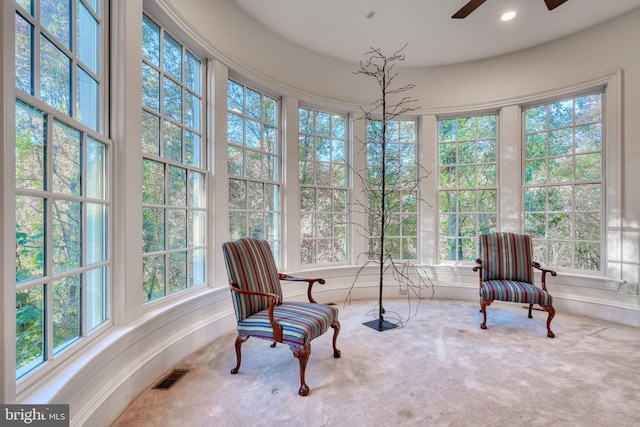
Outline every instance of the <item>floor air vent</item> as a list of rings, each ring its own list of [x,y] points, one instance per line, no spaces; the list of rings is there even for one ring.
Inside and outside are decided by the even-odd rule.
[[[168,390],[178,382],[183,376],[189,372],[189,370],[177,369],[174,370],[155,386],[154,385],[153,389]]]

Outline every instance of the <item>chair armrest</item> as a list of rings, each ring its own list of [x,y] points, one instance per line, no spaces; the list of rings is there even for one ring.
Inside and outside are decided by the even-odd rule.
[[[317,282],[321,284],[325,284],[325,280],[321,278],[315,278],[311,279],[294,277],[283,273],[279,273],[279,279],[285,281],[289,281],[304,282],[308,283],[307,294],[310,303],[317,303],[312,296],[312,288],[314,283]]]
[[[273,329],[273,333],[274,341],[278,342],[282,342],[283,335],[283,331],[282,326],[278,324],[275,320],[274,315],[274,310],[275,306],[281,305],[282,301],[281,297],[275,294],[261,292],[249,291],[240,289],[236,284],[232,283],[230,286],[231,291],[247,295],[255,295],[269,297],[268,316]]]
[[[479,292],[481,296],[482,286],[482,270],[483,268],[482,261],[479,257],[478,259],[477,257],[475,266],[473,267],[473,271],[479,273]]]
[[[533,261],[532,264],[533,267],[541,271],[542,273],[542,289],[546,291],[547,291],[546,282],[546,274],[549,273],[553,276],[555,277],[557,274],[554,270],[543,268],[539,262]]]

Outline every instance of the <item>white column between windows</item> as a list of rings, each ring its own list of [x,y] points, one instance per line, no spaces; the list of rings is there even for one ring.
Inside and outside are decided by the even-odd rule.
[[[143,7],[143,0],[120,0],[113,5],[112,20],[117,27],[112,33],[112,77],[111,135],[114,142],[112,156],[113,161],[112,174],[113,219],[111,223],[113,272],[112,281],[112,315],[115,325],[125,325],[142,316],[142,252],[141,248],[142,236],[142,94],[142,75],[140,71],[142,60],[142,44],[141,19]]]
[[[365,206],[367,202],[367,196],[363,191],[363,183],[361,178],[358,174],[351,171],[351,180],[352,184],[350,216],[349,220],[351,224],[349,227],[349,259],[353,265],[366,263],[368,258],[360,255],[367,252],[368,248],[367,238],[364,234],[365,228],[359,227],[358,224],[366,225],[368,220],[366,213],[361,211],[363,210],[357,206]],[[350,113],[351,130],[349,134],[351,139],[349,153],[351,167],[356,171],[365,171],[363,176],[366,176],[367,161],[366,154],[366,150],[362,150],[362,145],[366,143],[367,136],[366,131],[366,121],[360,118],[363,113],[359,111]]]
[[[419,136],[421,143],[419,153],[419,161],[424,169],[422,173],[429,176],[421,182],[419,197],[425,201],[419,204],[419,263],[426,264],[437,264],[438,248],[438,170],[437,116],[433,115],[422,115],[419,120],[420,131]]]
[[[281,218],[282,248],[281,252],[284,256],[282,260],[284,270],[292,270],[300,268],[300,188],[298,176],[298,110],[299,104],[297,99],[285,96],[282,100],[282,128],[280,146],[282,150],[282,165],[283,171],[281,196],[283,205]]]
[[[520,232],[524,229],[522,214],[523,209],[522,182],[522,147],[521,110],[520,106],[508,106],[501,109],[499,117],[498,155],[498,215],[499,223],[497,229],[503,231]]]
[[[221,244],[229,239],[229,191],[227,161],[227,97],[229,72],[227,67],[218,60],[211,60],[207,66],[207,112],[207,117],[213,117],[207,132],[210,171],[208,183],[209,192],[208,196],[209,204],[208,208],[209,228],[208,250],[209,258],[208,266],[209,287],[222,287],[227,286],[228,280],[221,248]]]

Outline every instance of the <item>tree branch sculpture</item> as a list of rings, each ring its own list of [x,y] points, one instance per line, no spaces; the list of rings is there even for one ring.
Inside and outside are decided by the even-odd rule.
[[[378,330],[388,329],[383,316],[385,312],[382,301],[385,274],[390,272],[401,288],[405,285],[409,302],[412,294],[421,298],[421,288],[430,286],[433,293],[433,286],[426,271],[407,259],[411,254],[403,253],[409,239],[390,239],[391,229],[415,228],[417,236],[414,240],[413,259],[417,253],[418,204],[429,204],[418,196],[421,183],[429,174],[418,161],[416,144],[403,144],[403,132],[401,119],[416,109],[414,99],[406,93],[414,88],[413,84],[395,87],[394,82],[399,73],[393,68],[399,61],[403,61],[405,47],[386,57],[380,50],[372,48],[365,55],[366,59],[360,63],[360,70],[354,73],[376,80],[380,91],[377,99],[366,107],[360,107],[362,113],[360,120],[366,120],[367,134],[366,141],[361,141],[361,151],[366,153],[368,165],[364,171],[348,166],[360,180],[363,192],[367,197],[366,201],[355,202],[350,209],[352,213],[361,212],[368,218],[366,224],[355,224],[357,229],[368,241],[369,248],[366,253],[367,261],[358,271],[348,295],[349,301],[354,286],[364,268],[373,263],[378,265],[379,284]],[[393,255],[400,250],[402,261],[395,259]],[[405,121],[414,124],[412,136],[416,136],[415,121]],[[397,215],[408,209],[412,215]]]

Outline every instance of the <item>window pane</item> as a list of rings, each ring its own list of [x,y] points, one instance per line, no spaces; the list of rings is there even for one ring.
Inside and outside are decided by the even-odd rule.
[[[186,54],[186,83],[187,87],[194,91],[197,95],[201,95],[201,62],[190,53],[188,51]]]
[[[42,190],[45,188],[45,150],[46,138],[45,133],[46,121],[46,117],[43,112],[20,101],[16,101],[16,135],[15,139],[16,149],[16,187],[25,189]]]
[[[197,167],[203,167],[203,153],[201,139],[200,135],[194,133],[189,131],[185,131],[185,163]]]
[[[144,159],[143,162],[143,203],[156,204],[163,204],[165,199],[164,192],[165,183],[164,182],[164,164],[150,160]]]
[[[19,283],[28,280],[44,276],[45,240],[44,234],[45,228],[45,201],[41,198],[22,196],[16,196],[16,282]]]
[[[142,49],[143,57],[156,66],[160,66],[160,27],[146,16],[143,16],[142,35],[143,39],[142,44]]]
[[[23,291],[16,292],[16,358],[17,378],[21,377],[30,370],[44,361],[44,332],[45,322],[44,285],[40,285]]]
[[[70,39],[71,41],[71,32],[70,21],[71,13],[70,0],[40,0],[40,12],[41,22],[44,28],[48,30],[51,34],[55,36],[59,42],[63,44],[67,49],[71,49]]]
[[[160,76],[159,72],[148,65],[143,63],[142,66],[142,97],[143,105],[157,112],[160,112]]]
[[[21,15],[16,14],[15,51],[16,83],[17,88],[33,95],[33,55],[32,51],[33,37],[33,26],[25,20]]]
[[[168,249],[175,249],[186,248],[187,244],[187,219],[186,210],[168,209],[168,242],[169,246]]]
[[[80,164],[80,157],[81,135],[79,131],[58,121],[54,121],[53,134],[53,165],[52,190],[60,194],[81,195]]]
[[[188,247],[199,246],[205,246],[205,234],[206,230],[205,226],[206,222],[206,213],[203,211],[190,211],[188,228],[189,232]]]
[[[87,258],[86,263],[88,265],[107,260],[107,210],[105,205],[89,203],[87,203],[86,208],[86,254]]]
[[[182,133],[183,131],[181,127],[169,121],[164,121],[164,157],[178,162],[182,162]]]
[[[187,252],[169,253],[168,277],[169,293],[172,294],[178,292],[187,288]]]
[[[168,204],[174,206],[187,206],[187,182],[186,169],[172,166],[169,166],[169,179]]]
[[[90,331],[108,320],[108,294],[107,271],[106,267],[90,270],[85,274],[86,288],[86,302],[87,306],[86,325],[87,331]]]
[[[81,311],[80,275],[73,275],[53,282],[53,337],[54,353],[58,352],[80,337]]]
[[[160,118],[154,114],[144,111],[142,113],[142,151],[149,154],[158,155],[160,154]]]
[[[64,271],[80,267],[81,263],[81,203],[62,200],[54,200],[52,207],[52,240],[53,248],[52,252],[53,266],[53,273]]]
[[[149,302],[165,296],[165,291],[164,282],[165,278],[164,255],[152,257],[145,257],[143,260],[143,302]]]
[[[100,75],[99,65],[100,51],[100,27],[98,23],[91,13],[81,1],[77,1],[78,9],[77,24],[77,54],[79,59],[96,75]]]
[[[165,235],[164,237],[165,230],[164,226],[165,222],[164,213],[164,209],[150,208],[143,208],[143,252],[147,253],[160,251],[165,249]]]
[[[190,206],[200,208],[205,208],[204,202],[205,198],[205,175],[201,173],[194,172],[190,172],[189,176],[190,176],[189,194]]]
[[[238,114],[244,114],[244,86],[230,80],[228,82],[228,109]]]
[[[165,71],[180,81],[182,80],[182,47],[179,43],[166,33],[164,35],[164,60],[163,62]]]
[[[70,115],[71,111],[71,60],[65,54],[46,38],[42,36],[40,44],[40,98],[49,105],[54,108],[65,114]]]
[[[90,75],[80,68],[78,68],[78,74],[77,97],[76,101],[77,107],[77,116],[78,120],[92,129],[98,131],[99,129],[99,109],[100,105],[99,101],[100,93],[99,83],[90,76]]]
[[[190,279],[189,281],[192,287],[198,285],[205,283],[206,266],[205,261],[205,253],[204,249],[197,249],[192,252],[192,260],[190,272]]]
[[[200,109],[201,102],[199,98],[194,95],[190,93],[185,93],[185,124],[190,127],[198,131],[199,131],[201,126],[200,121],[201,114]]]
[[[164,114],[170,118],[180,123],[182,122],[182,91],[179,85],[169,78],[165,77],[164,80],[164,92],[163,96],[164,104]]]
[[[90,137],[88,137],[87,157],[86,176],[86,187],[87,197],[102,199],[106,199],[106,166],[107,162],[106,153],[106,145]]]

